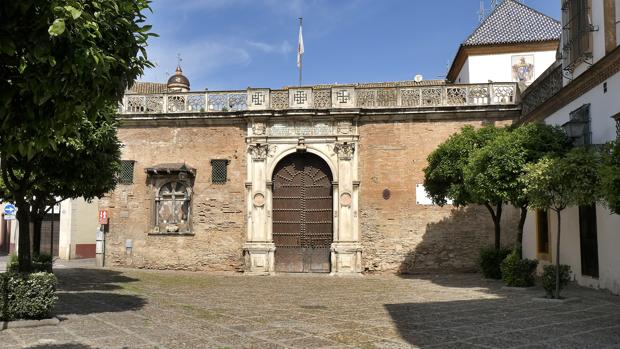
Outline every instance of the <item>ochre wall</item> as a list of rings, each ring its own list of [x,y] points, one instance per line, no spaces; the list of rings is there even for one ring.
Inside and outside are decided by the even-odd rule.
[[[220,126],[119,128],[119,138],[124,144],[122,160],[136,160],[134,172],[134,185],[118,185],[115,191],[101,200],[100,207],[110,209],[110,231],[106,236],[106,265],[161,269],[212,270],[239,270],[242,266],[242,247],[245,240],[245,139],[245,124]],[[149,235],[152,230],[153,204],[154,198],[153,189],[149,187],[144,169],[158,164],[183,162],[197,170],[193,188],[192,211],[192,236],[166,235]],[[228,182],[224,184],[211,184],[211,159],[228,159]],[[133,243],[131,254],[126,249],[126,239],[131,239]]]
[[[484,207],[474,206],[457,209],[450,205],[442,207],[416,204],[416,184],[423,184],[423,172],[428,154],[432,151],[450,135],[457,132],[466,124],[481,126],[481,121],[406,121],[362,122],[360,126],[359,154],[360,158],[360,217],[363,266],[365,271],[384,271],[410,273],[439,271],[443,272],[476,270],[476,260],[480,248],[493,243],[493,225],[490,214]],[[515,241],[518,216],[516,210],[506,207],[502,223],[502,243],[511,244]],[[392,193],[387,201],[382,195],[386,188]]]

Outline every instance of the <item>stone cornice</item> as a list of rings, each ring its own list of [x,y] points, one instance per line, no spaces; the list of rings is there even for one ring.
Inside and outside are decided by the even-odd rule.
[[[563,87],[560,91],[529,113],[521,118],[518,123],[523,123],[541,120],[555,112],[589,91],[620,71],[620,45],[614,49],[614,50],[594,64],[590,68],[568,84]]]

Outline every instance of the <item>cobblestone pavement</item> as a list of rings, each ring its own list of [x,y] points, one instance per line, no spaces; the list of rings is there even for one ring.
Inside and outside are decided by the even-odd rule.
[[[232,274],[214,274],[160,271],[119,270],[88,268],[62,268],[55,270],[61,281],[57,313],[62,320],[60,325],[27,329],[9,329],[0,332],[0,348],[64,348],[77,349],[102,348],[373,348],[620,348],[620,297],[598,291],[571,286],[565,292],[565,296],[582,298],[579,302],[558,305],[531,301],[533,297],[543,295],[540,288],[523,291],[502,290],[500,282],[483,280],[476,274],[407,277],[388,276],[334,277],[323,275],[286,275],[267,277],[254,277]]]

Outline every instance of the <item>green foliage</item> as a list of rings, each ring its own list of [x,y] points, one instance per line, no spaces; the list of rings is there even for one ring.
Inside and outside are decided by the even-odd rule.
[[[603,152],[602,160],[602,164],[600,172],[601,182],[601,197],[612,212],[616,214],[620,214],[620,142],[618,141],[607,144]]]
[[[464,169],[464,183],[473,201],[478,202],[501,203],[510,201],[521,189],[518,184],[518,178],[522,171],[526,161],[522,155],[524,151],[520,144],[514,142],[511,134],[504,129],[500,130],[495,138],[488,143],[483,147],[472,153]]]
[[[32,258],[32,272],[37,272],[52,273],[53,259],[51,255],[47,254],[41,254]],[[16,254],[11,254],[7,263],[7,272],[12,273],[18,273],[18,258]]]
[[[556,265],[548,265],[543,268],[542,284],[544,289],[546,293],[549,298],[553,298],[556,287]],[[560,283],[560,291],[567,285],[570,280],[570,265],[559,265],[560,277],[559,279]]]
[[[535,285],[535,274],[538,263],[537,260],[522,259],[517,249],[514,249],[501,263],[500,267],[502,279],[507,286],[514,287],[529,287]]]
[[[0,274],[0,320],[7,321],[21,319],[42,319],[50,316],[58,299],[55,292],[56,291],[57,279],[53,274],[40,272],[29,274],[6,273]]]
[[[0,96],[0,152],[6,157],[17,155],[30,159],[39,153],[54,150],[64,137],[75,129],[76,121],[85,116],[90,119],[95,118],[96,112],[109,104],[119,101],[126,88],[152,64],[146,58],[147,39],[155,34],[150,33],[151,26],[145,24],[145,12],[149,10],[149,2],[145,0],[52,0],[46,1],[32,0],[4,1],[0,7]]]
[[[474,201],[470,192],[465,185],[464,178],[464,170],[468,163],[471,155],[473,153],[495,138],[500,131],[493,126],[487,126],[479,129],[475,129],[471,126],[464,126],[460,132],[451,136],[427,157],[428,165],[424,170],[425,177],[424,184],[426,190],[433,203],[442,206],[446,204],[448,199],[452,200],[454,205],[459,206],[463,206],[472,203],[481,203]]]
[[[526,165],[525,174],[520,178],[526,194],[532,208],[561,210],[570,205],[589,205],[595,203],[598,197],[600,181],[599,173],[600,163],[600,156],[592,150],[580,148],[574,148],[562,158],[545,157],[533,164]]]
[[[503,260],[509,255],[511,251],[510,249],[502,248],[498,250],[493,247],[488,247],[480,250],[480,253],[478,262],[480,269],[482,273],[485,278],[496,279],[501,279],[502,277],[500,266]]]

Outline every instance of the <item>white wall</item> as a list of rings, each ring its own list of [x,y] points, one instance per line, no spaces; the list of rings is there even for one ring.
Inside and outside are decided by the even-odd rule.
[[[89,203],[80,198],[73,200],[66,200],[61,203],[60,228],[59,235],[59,258],[64,259],[72,259],[76,257],[75,253],[77,244],[95,244],[96,232],[98,225],[98,200],[96,199]]]
[[[595,279],[581,275],[581,259],[579,233],[578,209],[574,207],[568,208],[562,212],[561,258],[561,263],[570,265],[576,280],[581,285],[608,289],[614,293],[620,294],[620,254],[618,250],[620,246],[620,215],[613,214],[607,209],[601,205],[597,205],[597,228],[599,267],[599,278]],[[545,122],[549,124],[561,125],[569,120],[569,113],[586,103],[590,103],[590,111],[592,122],[592,142],[597,145],[615,139],[616,135],[615,121],[610,117],[620,111],[620,73],[607,80],[608,93],[603,93],[603,84],[599,85],[558,111],[546,118]],[[536,258],[537,244],[535,213],[529,212],[524,231],[524,256],[531,259]],[[550,221],[551,249],[553,259],[555,255],[556,219],[552,212]]]
[[[480,55],[473,55],[468,57],[460,72],[456,81],[458,83],[485,83],[491,80],[495,82],[508,82],[513,81],[512,74],[512,57],[520,55],[534,55],[534,76],[532,82],[549,67],[556,59],[556,51],[536,51],[534,52],[521,52],[502,54]]]
[[[597,62],[605,56],[605,37],[604,14],[603,0],[592,0],[592,13],[591,20],[596,30],[592,32],[593,58],[590,64],[582,63],[575,67],[573,75],[573,79],[577,77],[588,69],[590,65]],[[620,44],[619,28],[620,28],[618,21],[620,20],[620,0],[615,0],[616,14],[616,42]],[[565,85],[571,80],[565,79],[564,83]]]

